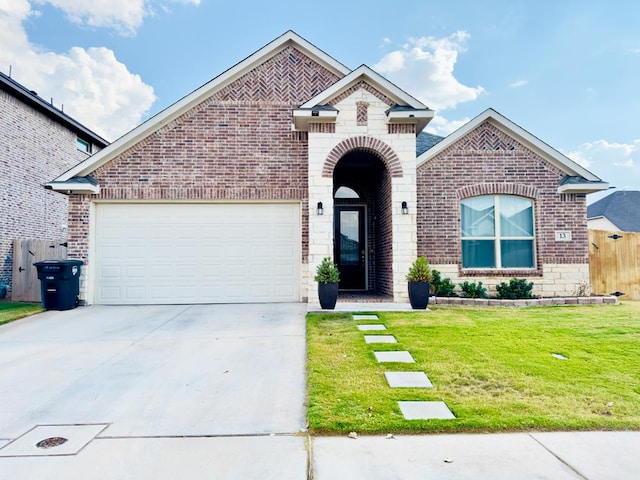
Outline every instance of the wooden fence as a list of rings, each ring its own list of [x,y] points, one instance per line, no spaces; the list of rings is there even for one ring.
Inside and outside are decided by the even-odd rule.
[[[589,257],[591,290],[593,294],[613,294],[617,292],[625,294],[620,299],[640,299],[640,233],[618,232],[613,232],[597,230],[589,230]]]
[[[41,302],[41,297],[40,282],[37,277],[37,271],[33,264],[43,260],[59,260],[67,258],[67,241],[64,239],[50,241],[34,240],[33,239],[23,240],[15,239],[13,246],[13,259],[12,288],[11,297],[13,301],[24,302]]]

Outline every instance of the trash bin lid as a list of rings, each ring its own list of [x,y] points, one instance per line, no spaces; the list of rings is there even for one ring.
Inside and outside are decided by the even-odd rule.
[[[62,260],[45,260],[32,264],[37,267],[43,265],[52,265],[75,266],[79,266],[84,264],[83,261],[74,259],[66,259]]]

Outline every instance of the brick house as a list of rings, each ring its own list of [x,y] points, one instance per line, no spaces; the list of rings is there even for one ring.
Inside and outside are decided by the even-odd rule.
[[[43,240],[52,240],[67,236],[68,198],[42,188],[52,177],[84,160],[108,144],[108,142],[8,76],[0,73],[0,229],[0,284],[10,286],[12,282],[13,251],[13,239],[28,238]]]
[[[405,274],[417,254],[426,256],[433,266],[454,279],[481,280],[490,285],[516,275],[529,277],[543,295],[565,294],[588,277],[585,193],[607,188],[604,182],[493,110],[486,111],[444,140],[422,132],[435,112],[364,65],[352,71],[291,30],[48,184],[47,188],[70,193],[69,255],[86,262],[80,296],[88,303],[111,304],[318,301],[313,275],[322,258],[331,255],[340,266],[342,291],[366,291],[386,295],[396,301],[407,301]]]

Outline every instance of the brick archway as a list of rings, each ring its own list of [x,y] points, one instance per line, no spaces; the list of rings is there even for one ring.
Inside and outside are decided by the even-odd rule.
[[[514,195],[531,198],[532,199],[537,199],[539,195],[539,190],[535,187],[530,185],[511,183],[485,183],[470,185],[460,188],[456,192],[458,200],[476,196],[485,195],[494,195],[498,194],[507,195]]]
[[[327,157],[323,167],[322,176],[331,178],[337,164],[344,155],[355,150],[365,151],[373,154],[380,158],[387,168],[391,177],[400,178],[403,176],[402,167],[399,158],[390,146],[383,142],[374,138],[363,136],[353,137],[344,140],[334,147]]]

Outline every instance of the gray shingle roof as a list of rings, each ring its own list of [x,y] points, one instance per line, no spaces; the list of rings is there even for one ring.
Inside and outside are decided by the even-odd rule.
[[[444,137],[439,136],[431,134],[425,132],[421,132],[417,137],[416,142],[416,156],[419,156],[431,148],[444,139]]]
[[[640,191],[616,191],[599,200],[588,206],[587,211],[587,215],[588,219],[600,217],[605,217],[615,225],[622,231],[631,232],[640,232]]]

